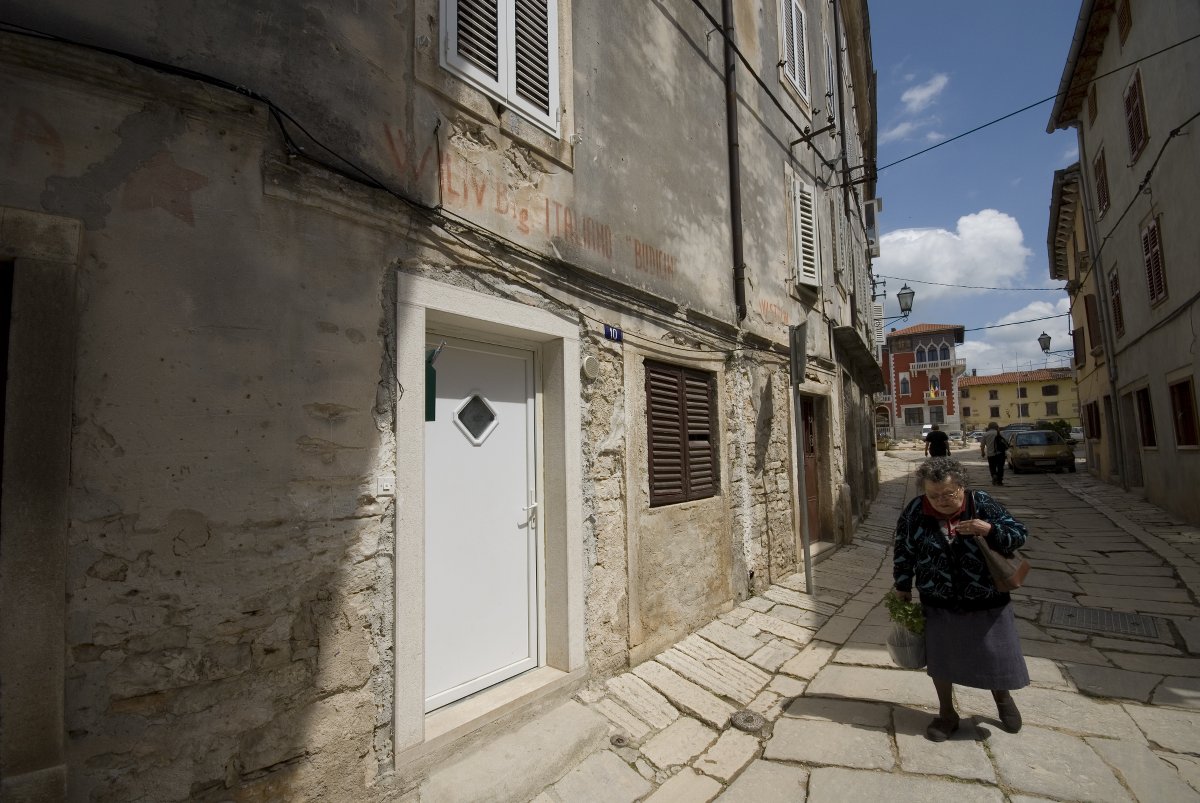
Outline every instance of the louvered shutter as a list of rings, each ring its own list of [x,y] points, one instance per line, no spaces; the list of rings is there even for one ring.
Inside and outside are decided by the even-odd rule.
[[[1089,344],[1091,348],[1097,347],[1101,341],[1100,335],[1097,299],[1095,295],[1090,294],[1085,297],[1085,307]]]
[[[815,199],[813,189],[802,182],[793,180],[793,219],[796,282],[811,286],[820,286],[820,276],[817,231],[817,217],[815,213]]]
[[[685,497],[684,415],[681,403],[683,392],[682,377],[678,369],[646,363],[646,376],[648,435],[650,504],[655,505],[683,501]]]
[[[1148,292],[1151,303],[1155,303],[1165,298],[1167,294],[1159,228],[1157,220],[1152,220],[1142,233],[1142,243],[1147,282]]]
[[[517,95],[543,115],[550,115],[552,111],[553,66],[552,61],[552,0],[514,0],[514,34],[515,56],[514,67],[515,87]]]
[[[687,495],[689,499],[704,498],[716,494],[716,465],[713,441],[713,405],[711,383],[707,375],[684,371],[684,375],[687,451]]]
[[[1107,175],[1105,152],[1101,150],[1094,163],[1094,175],[1097,199],[1097,211],[1099,215],[1103,215],[1109,207],[1110,203],[1110,196]]]
[[[785,54],[784,52],[784,73],[807,102],[809,98],[808,78],[806,61],[805,14],[800,0],[782,0]]]
[[[498,0],[447,0],[450,6],[447,20],[450,49],[447,55],[448,60],[475,78],[489,84],[497,91],[503,91],[501,47],[501,11]]]
[[[1119,275],[1114,271],[1110,276],[1109,282],[1110,296],[1110,300],[1113,313],[1114,327],[1117,335],[1120,336],[1124,334],[1123,308],[1121,299]]]
[[[1140,72],[1136,72],[1124,96],[1124,107],[1126,119],[1129,145],[1131,157],[1136,158],[1145,146],[1147,137],[1143,102],[1141,89]]]

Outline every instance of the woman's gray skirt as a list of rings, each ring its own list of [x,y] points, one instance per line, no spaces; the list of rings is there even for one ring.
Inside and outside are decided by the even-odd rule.
[[[925,606],[926,630],[927,673],[932,678],[970,687],[992,690],[1015,690],[1029,685],[1029,677],[1016,628],[1012,602],[1002,607],[978,611],[959,612]]]

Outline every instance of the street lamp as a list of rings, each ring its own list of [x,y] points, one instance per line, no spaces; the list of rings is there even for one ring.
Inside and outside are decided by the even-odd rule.
[[[896,295],[900,307],[901,315],[883,321],[882,325],[908,318],[911,312],[915,293],[906,283]]]
[[[1058,354],[1073,353],[1073,349],[1069,349],[1056,351],[1050,351],[1051,337],[1044,330],[1037,340],[1044,354]]]

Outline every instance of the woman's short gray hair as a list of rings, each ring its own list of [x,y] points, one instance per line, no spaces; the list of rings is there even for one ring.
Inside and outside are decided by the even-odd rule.
[[[969,481],[967,470],[959,461],[949,457],[935,457],[925,461],[919,466],[916,473],[918,480],[924,483],[941,483],[949,479],[953,480],[959,486],[966,487]]]

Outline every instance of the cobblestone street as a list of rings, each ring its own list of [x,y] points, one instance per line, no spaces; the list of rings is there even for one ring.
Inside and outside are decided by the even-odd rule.
[[[1200,533],[1134,496],[1080,473],[1009,475],[995,494],[1031,531],[1025,551],[1034,567],[1024,588],[1013,594],[1032,685],[1014,693],[1026,723],[1017,735],[1001,730],[989,692],[955,687],[963,726],[947,743],[931,744],[922,735],[937,706],[933,687],[925,672],[895,669],[883,643],[891,626],[881,600],[891,585],[891,536],[900,507],[917,492],[911,476],[920,454],[895,452],[880,457],[881,494],[852,542],[815,566],[816,595],[807,594],[803,573],[792,575],[707,625],[649,661],[577,695],[576,701],[608,721],[610,747],[593,753],[534,799],[538,802],[611,801],[983,801],[1171,801],[1200,800]],[[766,725],[758,732],[738,730],[730,720],[740,708],[760,713]],[[955,452],[971,469],[977,488],[987,471],[975,447]],[[1103,616],[1078,609],[1102,609],[1133,616]]]

